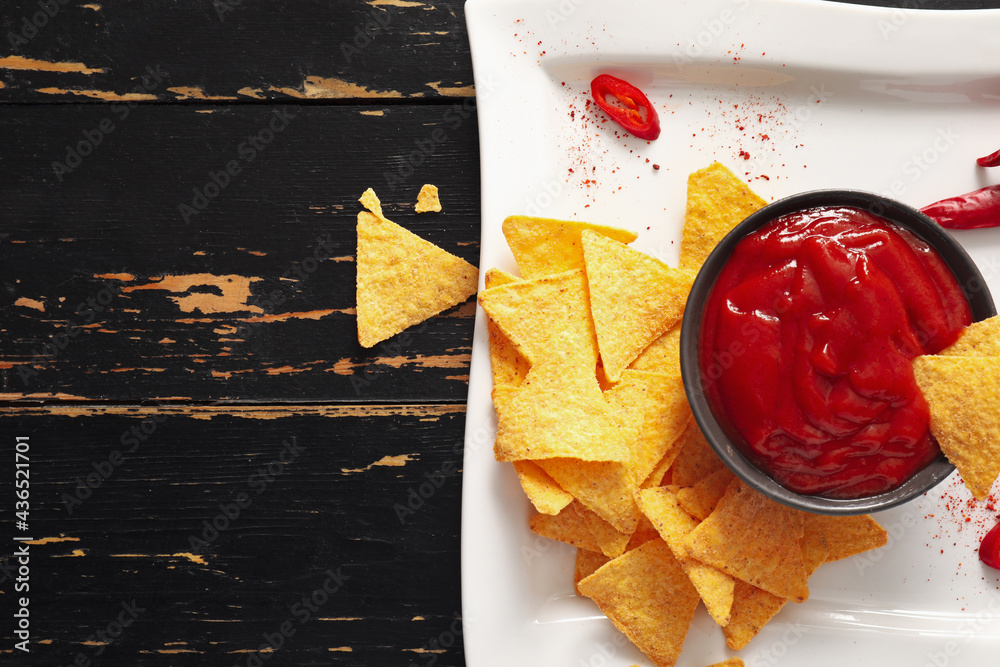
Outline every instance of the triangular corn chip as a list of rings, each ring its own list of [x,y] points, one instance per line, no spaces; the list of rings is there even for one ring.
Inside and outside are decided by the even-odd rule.
[[[801,602],[808,598],[807,573],[799,544],[803,534],[803,525],[801,515],[749,488],[738,479],[734,479],[713,513],[685,538],[684,546],[690,556],[781,597]]]
[[[462,302],[477,292],[478,270],[467,262],[422,239],[396,224],[367,212],[360,212],[357,218],[357,283],[356,287],[358,338],[362,346],[370,347],[426,319]]]
[[[724,626],[728,623],[733,600],[735,582],[733,577],[716,568],[691,558],[687,555],[683,546],[683,539],[698,526],[698,521],[689,515],[678,503],[676,495],[669,489],[664,487],[658,487],[640,491],[637,500],[643,514],[647,517],[670,548],[697,590],[709,613],[720,626]]]
[[[577,510],[596,539],[602,553],[610,558],[615,558],[624,552],[631,536],[617,530],[610,524],[580,503]]]
[[[529,369],[529,364],[526,358],[522,355],[494,321],[487,315],[487,325],[491,365],[494,384],[517,386],[521,384]],[[486,274],[484,280],[486,289],[518,281],[520,279],[508,273],[495,269],[489,269]]]
[[[836,516],[804,513],[804,526],[806,535],[814,532],[823,535],[828,549],[827,562],[831,562],[884,546],[888,540],[887,532],[870,515]]]
[[[947,458],[958,470],[966,485],[978,500],[986,499],[1000,471],[1000,357],[920,356],[913,361],[915,379],[930,409],[930,429]]]
[[[550,459],[557,457],[571,457],[587,461],[625,461],[632,455],[622,447],[622,438],[617,425],[599,388],[594,373],[581,372],[573,356],[574,348],[560,344],[555,347],[548,363],[532,367],[520,387],[496,386],[493,391],[494,403],[498,419],[494,453],[498,461]],[[557,476],[546,470],[567,491],[573,492]]]
[[[578,548],[576,553],[574,577],[574,587],[578,594],[583,595],[578,589],[578,585],[581,580],[591,575],[598,569],[611,560],[602,553],[591,551],[586,549]]]
[[[680,367],[680,336],[683,321],[679,320],[667,331],[654,341],[630,364],[629,369],[669,373],[672,369]]]
[[[523,280],[500,285],[480,292],[479,302],[490,317],[524,357],[534,366],[553,354],[553,345],[559,340],[575,349],[573,356],[589,367],[588,373],[594,376],[597,360],[596,336],[590,314],[585,277],[581,268],[532,280]]]
[[[672,483],[680,487],[691,486],[725,466],[707,441],[696,422],[692,420],[688,425],[678,444],[681,448],[672,468]]]
[[[940,355],[953,356],[1000,357],[1000,315],[992,317],[972,324],[964,330],[956,342],[939,353]]]
[[[689,487],[683,487],[678,490],[678,500],[681,506],[690,514],[700,520],[706,519],[715,508],[718,502],[725,493],[735,475],[727,468],[723,467]]]
[[[580,236],[582,231],[587,229],[624,243],[630,243],[638,237],[634,232],[617,228],[583,222],[521,216],[511,216],[503,221],[502,230],[523,277],[527,279],[583,268],[583,253]]]
[[[717,663],[707,666],[710,667],[745,667],[745,663],[741,658],[737,657],[732,657]]]
[[[673,269],[654,258],[592,231],[584,230],[581,235],[592,311],[602,363],[609,380],[617,383],[622,372],[645,349],[680,320],[695,273],[687,270]]]
[[[564,490],[546,473],[532,461],[523,460],[512,462],[522,487],[533,506],[539,513],[555,515],[572,502],[573,496]]]
[[[600,553],[600,547],[598,542],[587,526],[586,520],[577,510],[579,505],[574,503],[569,505],[556,515],[536,514],[529,519],[529,527],[531,531],[541,536],[570,544],[579,548]]]
[[[659,667],[671,667],[675,665],[698,604],[699,595],[663,540],[653,540],[614,559],[580,582],[577,587],[583,594],[591,598],[616,627]]]
[[[715,247],[730,230],[749,215],[765,205],[766,201],[751,191],[747,186],[722,164],[716,162],[708,167],[692,173],[688,179],[687,200],[679,267],[697,271]]]
[[[677,441],[679,435],[691,420],[690,409],[686,401],[680,376],[671,377],[663,374],[626,371],[620,384],[604,394],[607,399],[610,414],[615,415],[619,425],[616,433],[630,455],[626,460],[614,463],[577,460],[583,457],[551,459],[537,462],[557,483],[621,532],[628,534],[633,533],[641,514],[634,500],[635,493],[667,452]]]

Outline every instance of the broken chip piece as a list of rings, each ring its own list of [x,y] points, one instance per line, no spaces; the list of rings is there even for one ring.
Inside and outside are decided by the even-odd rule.
[[[424,184],[419,191],[415,208],[415,213],[436,212],[441,212],[442,208],[439,198],[439,194],[437,186],[430,184]]]

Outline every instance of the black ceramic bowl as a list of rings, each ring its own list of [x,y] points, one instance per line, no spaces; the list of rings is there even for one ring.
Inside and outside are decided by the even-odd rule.
[[[821,190],[798,194],[772,203],[752,214],[734,228],[718,245],[707,259],[696,278],[687,303],[681,338],[681,364],[685,389],[696,420],[711,446],[730,469],[752,488],[781,503],[799,509],[816,513],[839,515],[862,514],[886,509],[903,503],[923,494],[945,479],[954,469],[943,455],[893,490],[859,499],[835,499],[802,494],[788,490],[746,458],[728,436],[705,396],[699,362],[699,344],[705,305],[717,278],[735,247],[744,237],[783,215],[814,207],[849,206],[877,215],[914,233],[935,249],[956,276],[970,304],[973,320],[978,321],[996,314],[994,303],[981,273],[966,252],[947,232],[925,215],[903,204],[872,193],[847,190]]]

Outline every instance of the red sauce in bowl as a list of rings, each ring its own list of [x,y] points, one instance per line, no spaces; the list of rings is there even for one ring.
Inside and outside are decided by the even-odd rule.
[[[747,457],[784,487],[796,493],[842,499],[861,498],[894,489],[940,456],[940,450],[929,431],[929,411],[913,377],[911,360],[918,355],[935,353],[951,344],[972,320],[968,301],[947,265],[929,245],[910,232],[882,218],[853,207],[818,207],[782,216],[738,242],[708,296],[699,345],[699,363],[706,396],[717,417]]]

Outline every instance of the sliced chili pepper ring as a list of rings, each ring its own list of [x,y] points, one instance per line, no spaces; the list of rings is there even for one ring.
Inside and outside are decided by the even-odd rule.
[[[631,134],[642,139],[653,140],[659,136],[660,130],[658,116],[654,108],[642,91],[626,81],[607,74],[603,74],[594,78],[591,83],[591,91],[595,103],[617,123]],[[621,102],[622,107],[608,102],[608,96],[612,96]]]

